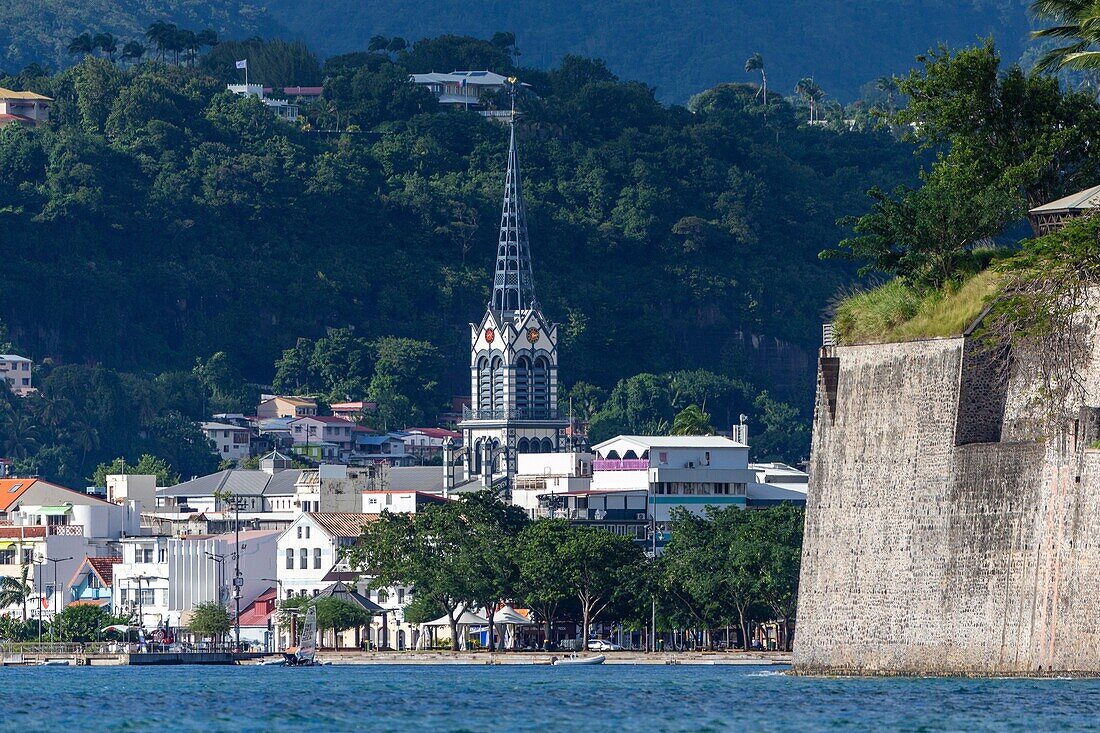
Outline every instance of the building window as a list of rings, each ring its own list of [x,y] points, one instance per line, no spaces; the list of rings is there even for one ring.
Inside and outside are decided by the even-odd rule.
[[[503,409],[504,385],[504,375],[503,362],[500,357],[495,357],[492,361],[492,383],[491,406],[494,411]]]
[[[158,550],[158,562],[163,563],[167,562],[167,549],[161,546]]]
[[[294,569],[294,552],[292,548],[287,548],[285,552],[286,560],[286,569]]]
[[[307,526],[304,529],[304,535],[306,539],[310,539],[310,528],[311,527]]]
[[[153,552],[152,548],[139,548],[136,552],[136,562],[141,563],[153,563]]]
[[[120,598],[122,604],[127,603],[129,598],[129,593],[128,589],[123,588],[121,591]]]
[[[293,599],[294,595],[294,591],[292,590],[287,590],[285,594],[287,600]]]
[[[300,525],[298,528],[297,526],[297,537],[298,539],[302,539],[303,533],[303,529]]]
[[[0,564],[7,565],[15,564],[16,560],[16,550],[12,548],[0,550]]]
[[[405,591],[402,587],[397,590],[397,600],[398,604],[404,604],[405,596]]]
[[[145,588],[140,589],[140,603],[144,605],[155,605],[155,589]]]
[[[314,548],[314,569],[321,569],[322,555],[321,548]]]
[[[534,363],[531,388],[531,397],[532,405],[535,415],[544,416],[550,405],[549,363],[545,357],[539,356]]]
[[[387,603],[389,599],[387,591],[383,590],[379,590],[377,596],[379,604]]]
[[[300,569],[308,569],[308,548],[300,548]]]
[[[529,401],[530,385],[531,372],[530,363],[528,358],[524,356],[519,358],[516,363],[515,374],[515,405],[518,410],[527,410]]]

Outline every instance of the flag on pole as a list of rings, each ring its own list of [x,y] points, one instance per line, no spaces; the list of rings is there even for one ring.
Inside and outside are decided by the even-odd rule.
[[[247,69],[247,59],[244,60],[237,60],[235,63],[237,69]]]

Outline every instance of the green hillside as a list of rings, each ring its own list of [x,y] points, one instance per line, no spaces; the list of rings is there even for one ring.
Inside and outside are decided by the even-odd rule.
[[[488,296],[504,165],[505,131],[475,114],[438,111],[433,97],[404,83],[405,71],[375,54],[330,72],[325,100],[309,113],[315,127],[331,126],[334,118],[375,134],[313,135],[274,119],[257,103],[228,95],[219,81],[198,71],[148,63],[130,71],[96,58],[51,78],[0,80],[0,85],[29,87],[55,98],[53,126],[32,131],[12,126],[0,131],[0,225],[14,240],[38,243],[8,258],[0,304],[14,341],[33,356],[137,370],[175,368],[222,350],[252,382],[270,383],[275,358],[300,337],[318,338],[330,328],[352,326],[361,337],[403,336],[433,343],[445,357],[442,383],[460,394],[466,384],[467,322],[479,318]],[[528,75],[540,97],[522,100],[521,142],[538,291],[547,313],[563,323],[563,381],[586,381],[607,387],[637,373],[703,367],[769,384],[753,351],[800,386],[806,400],[812,364],[785,364],[775,345],[794,344],[813,351],[827,300],[852,273],[817,259],[845,233],[835,220],[867,206],[863,191],[873,183],[913,181],[918,161],[909,148],[881,132],[842,132],[804,126],[785,102],[773,98],[766,120],[752,87],[722,87],[699,100],[698,113],[657,103],[646,86],[618,81],[598,63],[574,58],[550,73]]]

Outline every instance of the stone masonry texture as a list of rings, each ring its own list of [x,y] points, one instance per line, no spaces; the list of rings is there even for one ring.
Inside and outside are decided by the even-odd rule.
[[[990,355],[963,337],[894,344],[831,347],[822,353],[831,374],[819,378],[794,657],[796,672],[832,674],[1009,674],[1100,673],[1100,451],[1087,447],[1097,432],[1096,409],[1082,405],[1079,419],[1058,436],[1023,440],[1021,432],[1001,427],[1027,423],[1020,381],[990,366]]]

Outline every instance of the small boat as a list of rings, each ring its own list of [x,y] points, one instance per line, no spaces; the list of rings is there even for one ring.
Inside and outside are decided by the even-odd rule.
[[[64,659],[48,659],[41,662],[40,666],[71,666],[70,660]]]
[[[287,666],[287,661],[283,658],[279,658],[277,659],[264,659],[258,662],[256,666]]]
[[[316,616],[316,605],[310,605],[307,611],[301,627],[298,646],[286,649],[283,654],[285,666],[295,667],[320,666],[315,660],[316,650],[316,631],[317,627]]]
[[[568,665],[596,665],[603,664],[606,660],[605,655],[599,655],[592,657],[579,657],[557,658],[552,659],[553,666]]]

